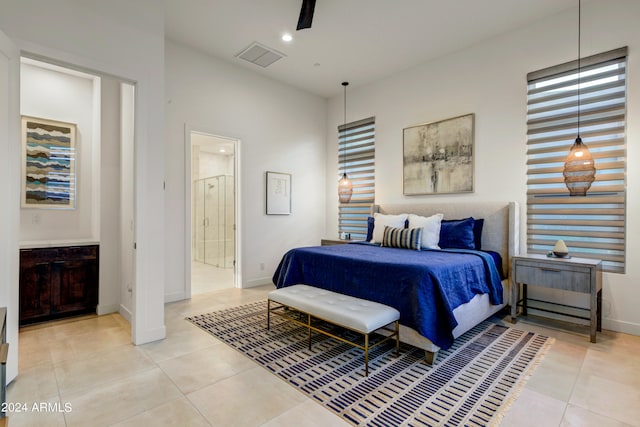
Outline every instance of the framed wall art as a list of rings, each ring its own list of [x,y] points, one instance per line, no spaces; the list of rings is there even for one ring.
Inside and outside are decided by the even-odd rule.
[[[26,208],[74,209],[76,200],[76,125],[52,120],[22,116],[21,136],[22,140],[22,184],[21,207]]]
[[[431,123],[413,126],[403,129],[403,194],[408,195],[423,195],[474,192],[474,113]]]
[[[266,173],[266,215],[287,215],[291,214],[291,181],[292,175],[287,173],[272,172],[268,171]]]

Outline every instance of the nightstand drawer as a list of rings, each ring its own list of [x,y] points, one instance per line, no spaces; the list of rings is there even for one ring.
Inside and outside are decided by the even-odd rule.
[[[521,262],[516,265],[515,272],[515,282],[533,285],[541,285],[546,287],[585,293],[590,293],[590,272],[588,268],[582,268],[574,266],[568,269],[566,266],[549,264],[545,265],[529,265]]]

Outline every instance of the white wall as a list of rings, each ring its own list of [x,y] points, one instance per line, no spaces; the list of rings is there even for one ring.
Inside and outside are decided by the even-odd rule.
[[[199,179],[207,178],[220,175],[234,175],[233,166],[233,156],[220,154],[210,153],[201,150],[198,157],[199,161]]]
[[[46,0],[0,0],[0,27],[23,51],[126,79],[136,84],[136,156],[135,160],[136,214],[136,276],[133,302],[134,314],[132,331],[134,343],[140,344],[165,337],[164,316],[164,272],[158,266],[164,264],[164,169],[160,165],[164,165],[164,57],[164,5],[154,0],[111,0],[107,2],[99,0],[61,0],[53,2]],[[4,191],[7,182],[1,182],[0,190]],[[58,31],[51,31],[53,21]]]
[[[94,156],[100,152],[100,139],[94,136],[100,129],[100,123],[94,120],[94,98],[100,99],[100,90],[94,91],[94,76],[71,74],[24,62],[21,66],[21,114],[33,117],[72,123],[76,124],[76,202],[75,209],[47,209],[21,208],[20,241],[90,240],[97,241],[99,237],[98,232],[93,226],[92,218],[96,215],[99,219],[99,213],[94,210],[94,199],[99,193],[99,189],[94,186],[95,173]]]
[[[18,373],[18,314],[19,310],[18,287],[19,244],[20,176],[20,146],[17,142],[20,138],[19,88],[20,63],[19,51],[13,42],[0,30],[0,153],[0,189],[3,195],[4,204],[0,210],[0,233],[2,240],[0,247],[0,306],[7,307],[6,340],[10,343],[7,364],[7,381],[12,381]]]
[[[119,179],[120,191],[120,269],[120,314],[131,322],[133,317],[133,287],[135,276],[134,250],[135,240],[135,208],[134,204],[135,194],[134,181],[135,183],[134,165],[135,161],[134,126],[135,118],[134,114],[135,104],[135,89],[133,85],[122,83],[121,88],[120,121],[121,125],[120,132],[120,175]]]
[[[201,54],[183,46],[166,41],[166,133],[167,143],[166,164],[167,184],[166,259],[173,260],[165,268],[166,294],[184,293],[186,267],[184,261],[185,245],[185,199],[185,124],[213,134],[240,139],[240,157],[241,252],[242,286],[247,287],[270,282],[273,273],[283,253],[293,246],[318,244],[324,230],[326,152],[325,148],[326,102],[323,98],[287,86],[241,68]],[[265,211],[265,174],[266,170],[292,173],[293,213],[287,216],[266,216]]]
[[[462,51],[408,70],[376,83],[361,88],[353,81],[348,97],[349,101],[348,121],[376,116],[376,201],[383,203],[423,203],[431,201],[481,201],[514,200],[526,208],[526,76],[528,72],[576,59],[576,13],[574,9]],[[640,32],[636,29],[640,18],[640,2],[632,0],[595,0],[582,4],[582,55],[586,56],[624,46],[629,45],[627,135],[628,168],[627,173],[627,274],[603,274],[603,320],[605,328],[640,334],[640,243],[634,237],[640,235],[640,201],[637,196],[640,170],[638,146],[640,142],[640,123],[634,119],[639,113],[640,80],[635,72],[640,65]],[[402,129],[408,126],[452,117],[468,113],[476,113],[475,142],[475,191],[471,195],[421,196],[406,197],[402,195]],[[335,236],[337,228],[337,145],[336,126],[342,122],[342,96],[330,100],[328,113],[327,178],[327,203],[326,234]],[[521,237],[521,251],[526,252],[526,226]],[[522,209],[524,222],[526,209]]]
[[[120,82],[111,78],[101,78],[101,115],[100,120],[101,128],[99,209],[100,245],[99,282],[100,288],[99,297],[98,314],[118,312],[120,308],[120,273],[121,269],[120,250],[120,229],[121,225],[120,204],[120,181],[121,135],[120,117],[121,113],[120,102]]]

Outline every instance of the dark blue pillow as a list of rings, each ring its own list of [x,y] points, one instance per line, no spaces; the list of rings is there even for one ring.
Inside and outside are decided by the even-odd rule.
[[[441,224],[440,235],[440,240],[438,244],[442,249],[452,248],[453,249],[476,249],[474,231],[475,219],[472,217],[460,220],[443,220]]]
[[[475,219],[474,217],[474,224],[473,229],[475,248],[477,250],[481,250],[482,248],[482,232],[484,221],[484,219]]]
[[[370,242],[371,241],[373,237],[373,233],[374,225],[375,222],[373,217],[369,216],[367,220],[367,232],[366,241]]]

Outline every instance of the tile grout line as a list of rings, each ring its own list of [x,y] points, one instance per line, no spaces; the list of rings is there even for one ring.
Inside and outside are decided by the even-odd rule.
[[[151,359],[156,366],[163,374],[176,388],[181,395],[189,404],[202,418],[210,427],[214,427],[209,421],[193,403],[188,397],[181,389],[171,377],[168,373],[164,371],[157,361]],[[147,412],[150,410],[166,404],[167,402],[162,403],[146,410]],[[164,360],[170,360],[174,358],[183,356],[183,355],[170,358]],[[145,352],[145,356],[150,357],[146,354]]]

